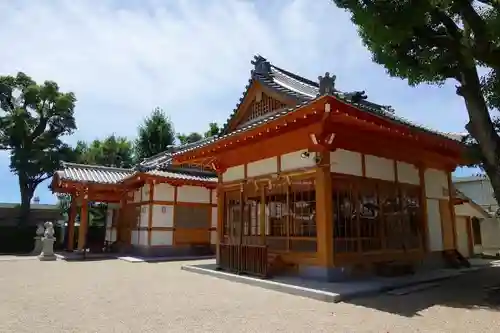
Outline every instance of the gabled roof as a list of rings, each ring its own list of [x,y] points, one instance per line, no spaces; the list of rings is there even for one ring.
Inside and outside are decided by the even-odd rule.
[[[56,172],[60,180],[98,184],[118,184],[127,179],[141,173],[161,177],[178,180],[201,182],[218,182],[215,173],[189,168],[183,168],[167,165],[163,165],[162,170],[152,168],[145,170],[128,169],[100,166],[79,164],[66,162],[63,162],[63,169]],[[160,162],[156,163],[159,165],[164,162]],[[160,156],[158,158],[165,158]]]
[[[172,152],[172,156],[178,155],[188,151],[203,147],[227,137],[234,135],[259,126],[294,111],[315,101],[324,96],[324,92],[320,92],[320,83],[308,79],[283,69],[271,63],[264,57],[257,55],[252,62],[255,68],[251,71],[250,78],[243,94],[227,121],[224,125],[219,136],[198,142],[188,147],[180,147]],[[269,113],[258,121],[233,131],[229,131],[229,125],[235,116],[245,98],[248,94],[249,89],[254,82],[258,82],[267,88],[279,93],[290,99],[296,100],[296,106]],[[410,128],[433,135],[436,135],[454,141],[461,141],[464,135],[453,133],[446,133],[431,129],[396,115],[392,107],[371,102],[367,100],[364,91],[346,92],[342,92],[334,88],[326,94],[329,95],[360,110]],[[333,82],[335,82],[335,76],[333,76]]]
[[[133,174],[135,170],[129,169],[117,168],[101,166],[87,165],[67,162],[63,162],[63,169],[56,172],[60,180],[91,183],[106,184],[116,184],[125,178]]]
[[[189,148],[198,146],[207,142],[211,142],[216,136],[204,138],[198,141],[177,146],[173,146],[169,147],[166,151],[145,159],[136,166],[136,169],[141,170],[151,170],[162,169],[166,168],[171,165],[172,160],[172,156],[175,152],[189,149]]]
[[[251,73],[250,78],[243,94],[239,101],[223,128],[222,135],[227,134],[227,126],[235,115],[240,105],[246,96],[249,88],[252,82],[256,81],[267,87],[287,96],[296,99],[298,103],[316,99],[320,94],[319,82],[313,81],[288,71],[276,66],[260,55],[256,55],[251,63],[255,66]],[[440,132],[416,123],[399,116],[395,115],[394,111],[391,106],[377,104],[364,99],[353,100],[353,95],[357,93],[364,93],[364,91],[346,92],[341,92],[335,88],[332,93],[333,96],[342,101],[352,105],[361,110],[378,115],[404,125],[459,141],[462,139],[462,135]]]

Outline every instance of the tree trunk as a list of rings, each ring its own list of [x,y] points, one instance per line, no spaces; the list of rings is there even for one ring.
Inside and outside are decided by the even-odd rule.
[[[490,179],[496,201],[500,204],[500,138],[496,132],[484,97],[481,88],[477,71],[475,67],[464,71],[462,77],[462,85],[458,90],[458,94],[464,98],[469,117],[469,122],[466,127],[467,131],[477,142],[481,152],[484,170]]]
[[[21,202],[19,214],[19,218],[18,225],[25,225],[29,223],[30,215],[31,201],[33,197],[34,193],[33,186],[29,182],[25,181],[23,177],[19,175],[19,181],[21,198]]]

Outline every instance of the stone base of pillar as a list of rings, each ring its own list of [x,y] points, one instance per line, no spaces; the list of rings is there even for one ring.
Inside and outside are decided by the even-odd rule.
[[[57,255],[56,257],[53,253],[53,255],[44,255],[43,253],[37,257],[41,261],[56,261],[57,259]]]
[[[32,250],[31,255],[40,255],[42,251],[43,247],[42,241],[42,237],[38,236],[34,237],[35,241],[34,249]]]
[[[52,261],[57,260],[57,258],[54,253],[53,248],[55,240],[55,238],[51,238],[45,237],[42,240],[43,245],[42,249],[42,253],[38,256],[39,260],[44,261]]]

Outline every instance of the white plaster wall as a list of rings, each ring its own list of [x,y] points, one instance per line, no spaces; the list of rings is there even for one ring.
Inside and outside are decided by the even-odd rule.
[[[418,185],[420,185],[420,181],[419,170],[416,166],[411,164],[399,161],[397,161],[397,172],[398,182],[403,183]]]
[[[132,230],[131,235],[131,244],[134,245],[140,245],[144,246],[145,244],[147,247],[148,243],[148,231],[142,230]]]
[[[468,239],[469,237],[467,231],[467,218],[462,216],[457,216],[456,219],[456,226],[455,231],[456,229],[457,250],[465,257],[470,257],[469,249],[468,246],[469,246]]]
[[[216,228],[217,226],[218,208],[216,207],[212,207],[211,218],[211,227]]]
[[[224,182],[228,182],[237,180],[244,179],[244,165],[241,165],[233,167],[227,169],[222,175],[222,181]]]
[[[134,191],[134,195],[133,196],[134,200],[132,201],[136,202],[140,202],[141,200],[141,191],[142,190],[138,189]]]
[[[171,205],[154,205],[153,208],[153,215],[152,226],[155,227],[173,227],[174,225],[174,207]]]
[[[371,155],[365,155],[365,176],[369,178],[379,179],[384,180],[391,181],[395,181],[394,161],[389,159]]]
[[[448,190],[448,181],[447,172],[435,169],[426,169],[424,174],[426,195],[428,199],[429,198],[449,199]]]
[[[302,158],[301,154],[308,150],[301,150],[281,155],[281,163],[280,165],[281,171],[286,171],[303,168],[314,167],[315,163],[314,156],[315,158],[315,153],[310,153],[310,156],[307,158]]]
[[[141,189],[142,195],[142,201],[149,201],[149,196],[150,186],[149,184],[145,184]]]
[[[217,245],[217,231],[211,231],[210,236],[210,243],[215,245],[216,243]]]
[[[107,228],[106,231],[105,240],[108,241],[112,242],[116,241],[116,229],[114,228]]]
[[[218,194],[217,190],[216,189],[212,189],[212,204],[217,204]]]
[[[162,231],[154,230],[156,231],[152,231],[151,238],[151,245],[154,246],[161,246],[172,245],[173,243],[173,232],[171,231]]]
[[[184,202],[205,203],[210,203],[210,190],[206,188],[198,186],[181,186],[177,188],[177,202]]]
[[[330,171],[336,173],[352,175],[357,176],[363,176],[362,165],[362,157],[361,153],[341,149],[337,149],[336,151],[330,153],[330,164],[331,162]]]
[[[165,183],[159,183],[161,184],[156,184],[155,187],[154,195],[153,197],[155,201],[174,201],[175,197],[175,187]]]
[[[441,219],[439,205],[439,200],[435,199],[427,199],[427,215],[429,235],[429,247],[430,251],[442,251],[443,249],[442,231],[441,226]]]
[[[276,173],[277,173],[278,169],[278,166],[277,157],[273,157],[269,158],[253,162],[247,164],[247,177],[252,177],[269,174]]]
[[[485,216],[473,206],[469,203],[464,203],[462,204],[453,206],[455,207],[455,214],[456,216],[475,217],[482,219],[480,218],[485,218]]]
[[[107,211],[106,222],[106,227],[110,228],[112,225],[112,223],[114,211],[113,209],[108,207]]]
[[[145,205],[141,205],[140,220],[140,226],[143,227],[148,227],[149,223],[149,205],[147,204]]]
[[[482,242],[481,247],[482,252],[493,255],[500,253],[500,223],[499,219],[493,218],[487,218],[480,221],[481,237]]]

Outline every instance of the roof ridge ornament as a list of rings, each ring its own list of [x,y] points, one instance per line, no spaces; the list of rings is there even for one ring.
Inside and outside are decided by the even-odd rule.
[[[335,87],[336,75],[330,76],[330,72],[326,72],[324,76],[320,76],[318,77],[319,85],[319,95],[333,94],[335,91]]]
[[[254,71],[253,69],[252,74],[254,73],[262,75],[267,76],[271,74],[271,65],[269,61],[265,58],[259,55],[256,55],[250,64],[254,65]]]

